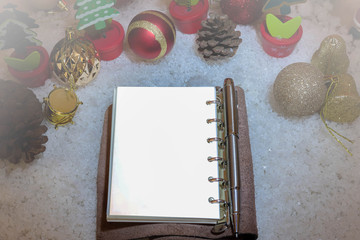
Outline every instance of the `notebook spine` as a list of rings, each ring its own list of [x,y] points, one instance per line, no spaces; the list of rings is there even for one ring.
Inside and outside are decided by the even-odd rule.
[[[229,204],[228,195],[226,194],[228,186],[227,171],[227,165],[225,157],[224,125],[223,106],[223,94],[222,89],[218,87],[216,95],[216,99],[206,101],[206,105],[216,104],[216,117],[207,119],[206,122],[209,124],[217,124],[217,136],[212,136],[207,139],[208,144],[214,144],[215,141],[218,145],[218,149],[217,156],[208,156],[207,160],[211,164],[218,164],[219,173],[218,177],[214,177],[210,176],[208,180],[210,184],[219,184],[219,197],[220,198],[216,199],[210,196],[208,200],[210,204],[220,204],[220,211],[221,219],[217,223],[211,231],[215,233],[220,233],[226,230],[230,226],[228,214],[229,210]]]

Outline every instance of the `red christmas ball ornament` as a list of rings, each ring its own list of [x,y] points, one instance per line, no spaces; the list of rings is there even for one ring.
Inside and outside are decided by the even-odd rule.
[[[150,11],[145,11],[135,16],[130,23],[127,30],[127,39],[130,49],[138,56],[144,59],[152,60],[156,60],[162,58],[170,52],[174,45],[176,37],[176,32],[175,27],[171,19],[167,16],[159,11],[149,10]]]
[[[223,12],[224,13],[228,15],[230,19],[236,23],[245,25],[250,23],[256,20],[261,15],[263,6],[264,6],[264,0],[222,0],[220,3],[221,8]]]

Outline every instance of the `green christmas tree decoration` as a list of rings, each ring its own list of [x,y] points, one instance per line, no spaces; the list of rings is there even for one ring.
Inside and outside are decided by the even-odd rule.
[[[275,9],[280,8],[280,11],[281,15],[286,15],[290,13],[291,11],[290,6],[292,5],[306,2],[306,0],[267,0],[263,8],[263,12]]]
[[[86,28],[94,25],[96,30],[101,30],[106,28],[106,20],[110,19],[120,13],[116,9],[112,8],[114,4],[114,0],[77,0],[76,3],[77,12],[76,15],[76,19],[79,19],[78,30],[82,30]]]
[[[8,19],[0,25],[0,49],[7,49],[14,48],[18,52],[22,52],[28,46],[41,45],[41,41],[36,38],[36,33],[30,30],[27,25],[19,21],[12,19]]]
[[[37,28],[39,26],[35,22],[35,20],[29,17],[26,13],[19,11],[15,9],[16,6],[12,4],[9,4],[5,6],[6,11],[0,13],[0,49],[9,49],[14,48],[17,54],[26,56],[26,50],[28,46],[38,46],[42,44],[36,37],[38,35],[33,31],[29,29],[33,28]]]
[[[35,25],[35,20],[29,17],[27,13],[19,11],[16,9],[16,5],[10,3],[5,6],[4,5],[4,9],[9,9],[9,11],[5,11],[1,13],[0,14],[0,24],[4,22],[9,19],[11,19],[16,20],[25,24],[30,28],[35,28],[39,27],[36,23]]]

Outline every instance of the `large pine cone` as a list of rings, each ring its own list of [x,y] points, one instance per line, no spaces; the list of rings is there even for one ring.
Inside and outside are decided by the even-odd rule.
[[[45,151],[46,147],[42,145],[47,142],[48,138],[42,135],[47,131],[47,127],[41,124],[43,120],[42,108],[41,104],[32,91],[15,82],[0,80],[0,159],[7,159],[13,163],[18,163],[22,158],[26,162],[30,162],[34,160],[36,155]]]
[[[235,31],[236,24],[229,19],[227,15],[221,16],[214,15],[210,15],[209,19],[202,21],[202,28],[198,32],[198,37],[196,41],[199,47],[198,50],[203,56],[205,60],[216,60],[234,56],[242,40],[240,37],[241,34],[240,31]]]

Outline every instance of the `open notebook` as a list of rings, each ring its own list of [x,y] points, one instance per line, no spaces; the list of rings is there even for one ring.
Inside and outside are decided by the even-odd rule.
[[[221,205],[209,203],[208,197],[219,198],[219,183],[209,181],[209,176],[217,178],[219,174],[219,166],[217,162],[208,162],[208,156],[218,156],[219,145],[216,141],[208,143],[207,139],[218,135],[217,123],[207,123],[207,119],[216,117],[217,113],[216,104],[207,104],[207,100],[214,100],[217,96],[216,89],[211,87],[119,87],[114,92],[112,131],[112,140],[110,154],[110,163],[109,186],[107,216],[107,221],[168,222],[204,223],[216,223],[221,217]]]

